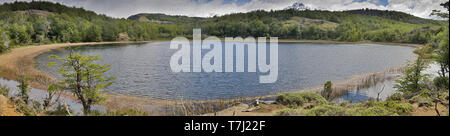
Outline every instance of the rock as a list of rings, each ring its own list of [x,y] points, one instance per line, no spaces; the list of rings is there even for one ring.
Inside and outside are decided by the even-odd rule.
[[[242,111],[243,112],[250,112],[260,109],[260,106],[256,106]]]
[[[275,101],[262,101],[260,102],[268,105],[273,104],[277,104],[277,102]]]

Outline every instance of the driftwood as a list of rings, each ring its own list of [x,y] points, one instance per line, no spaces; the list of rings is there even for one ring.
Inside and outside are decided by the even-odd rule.
[[[65,109],[69,116],[73,116],[72,115],[68,107],[66,102],[64,102],[64,105]]]

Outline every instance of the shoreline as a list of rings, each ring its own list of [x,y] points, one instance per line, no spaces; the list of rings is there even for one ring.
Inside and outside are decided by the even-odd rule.
[[[0,61],[0,77],[12,80],[16,80],[18,71],[36,78],[30,82],[30,86],[37,89],[46,90],[49,82],[56,79],[50,75],[35,68],[37,64],[34,59],[37,56],[43,53],[51,50],[65,47],[80,46],[93,45],[116,44],[148,43],[153,42],[167,42],[171,40],[153,40],[151,41],[129,41],[107,42],[97,42],[75,43],[63,43],[43,45],[33,45],[16,48],[14,48],[7,52],[0,54],[0,60],[8,60],[6,61]],[[130,95],[114,94],[106,93],[107,100],[104,104],[98,105],[110,109],[138,109],[142,110],[147,109],[144,107],[152,106],[155,108],[163,108],[172,105],[176,105],[180,103],[175,100],[161,100],[134,96]],[[295,40],[281,39],[278,43],[325,43],[348,44],[373,44],[399,46],[406,46],[420,48],[424,45],[412,44],[390,43],[366,42],[343,42],[337,41],[315,40]],[[366,78],[368,76],[372,76],[376,74],[383,74],[391,69],[377,72],[367,73],[359,75],[354,75],[346,79],[340,80],[336,82],[335,87],[346,88],[358,86],[359,83],[354,81]],[[272,94],[270,95],[230,99],[216,100],[211,100],[191,101],[192,103],[213,102],[223,102],[225,101],[230,102],[238,100],[248,100],[262,98],[268,98],[276,96],[276,94]],[[299,91],[303,91],[320,92],[321,86],[298,90]],[[63,96],[64,97],[75,100],[74,96],[66,92]],[[154,111],[147,111],[150,113]],[[182,100],[181,103],[185,103]]]

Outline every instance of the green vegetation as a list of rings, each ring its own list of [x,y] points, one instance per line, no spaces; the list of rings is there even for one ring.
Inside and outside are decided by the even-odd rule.
[[[110,70],[110,65],[105,65],[95,64],[94,62],[100,59],[99,56],[95,56],[89,55],[84,56],[80,54],[74,53],[71,52],[68,56],[64,58],[60,58],[54,54],[50,56],[62,62],[62,63],[58,71],[64,79],[63,79],[54,86],[57,86],[63,90],[67,90],[73,93],[81,103],[83,107],[83,111],[86,115],[91,112],[91,106],[94,104],[100,104],[105,101],[106,98],[102,95],[106,91],[105,89],[113,83],[112,80],[116,78],[112,77],[106,77],[102,74]],[[53,67],[56,63],[52,62],[48,64]]]
[[[286,105],[289,107],[279,111],[274,115],[279,116],[389,116],[408,115],[412,112],[413,108],[411,104],[399,101],[393,100],[389,100],[382,102],[369,101],[355,104],[351,104],[343,103],[339,105],[335,105],[332,103],[326,101],[322,96],[312,93],[303,92],[301,96],[299,93],[284,93],[277,97],[277,102],[284,105]],[[302,104],[304,105],[311,104],[307,107],[289,106],[292,105],[297,105],[299,100],[304,99],[310,97],[322,101],[318,104],[317,101],[303,101]],[[285,97],[279,97],[283,95]]]
[[[280,111],[275,115],[338,116],[385,116],[408,115],[414,110],[412,105],[417,103],[419,107],[435,107],[437,115],[444,115],[438,108],[438,104],[446,106],[448,116],[449,72],[449,30],[448,21],[439,21],[420,18],[404,13],[392,11],[383,11],[367,9],[347,11],[314,11],[310,10],[302,11],[291,10],[267,11],[254,11],[247,13],[238,13],[208,18],[198,18],[182,16],[172,16],[160,14],[138,14],[125,19],[112,18],[79,8],[65,6],[57,3],[34,1],[32,2],[17,2],[0,4],[0,52],[7,51],[11,48],[33,44],[65,43],[70,42],[97,42],[104,41],[168,39],[178,36],[191,36],[193,28],[202,28],[202,33],[206,35],[225,37],[249,36],[258,37],[279,37],[283,39],[314,40],[363,41],[426,44],[426,46],[415,52],[420,56],[414,62],[410,63],[395,87],[401,92],[391,96],[385,101],[379,102],[369,101],[357,104],[350,104],[344,103],[337,105],[327,101],[333,92],[331,82],[325,83],[322,95],[306,92],[284,93],[279,94],[276,99],[277,103],[289,107]],[[131,115],[148,115],[148,113],[135,110],[109,110],[105,113],[90,110],[93,104],[99,104],[105,101],[103,94],[114,78],[102,76],[108,70],[109,65],[100,65],[94,63],[100,56],[85,56],[78,54],[73,53],[65,58],[54,57],[62,62],[59,72],[65,79],[48,87],[48,94],[42,105],[38,102],[29,99],[28,92],[30,88],[26,82],[30,79],[24,75],[19,77],[19,95],[10,97],[16,106],[17,111],[29,115],[38,115],[43,113],[49,115],[71,115],[70,107],[57,101],[52,101],[55,96],[59,97],[62,90],[67,90],[74,94],[83,106],[84,115],[126,116]],[[439,76],[432,79],[423,72],[431,61],[440,65]],[[448,13],[433,10],[433,15],[437,15],[448,19]],[[0,87],[0,94],[8,97],[10,89]],[[57,103],[55,111],[49,111],[48,108]],[[449,2],[441,4],[448,10]],[[208,106],[199,106],[207,110]],[[188,115],[185,106],[184,113]]]
[[[397,81],[399,84],[395,86],[398,90],[403,93],[404,98],[409,100],[410,103],[418,103],[419,107],[427,107],[434,106],[437,115],[441,116],[440,110],[443,110],[438,108],[439,104],[445,105],[448,110],[448,98],[446,101],[444,96],[448,96],[449,90],[449,60],[448,25],[448,20],[447,21],[447,25],[445,25],[443,31],[441,31],[432,37],[425,47],[418,50],[415,52],[420,56],[411,64],[409,64],[403,75],[400,80]],[[438,76],[431,80],[428,75],[423,73],[423,72],[430,62],[434,62],[440,65],[440,69],[438,72]],[[438,11],[433,11],[432,15],[433,14],[439,15],[443,18],[448,18],[448,13],[442,13]],[[440,4],[449,10],[449,2],[444,3]]]
[[[0,52],[8,49],[2,43],[7,42],[10,47],[33,44],[41,44],[75,42],[96,42],[103,41],[136,40],[168,39],[178,36],[191,36],[193,28],[202,28],[203,34],[221,37],[246,37],[250,36],[257,37],[278,37],[284,39],[317,40],[362,41],[410,43],[426,44],[432,36],[445,30],[445,22],[420,18],[405,13],[392,11],[385,11],[366,9],[346,11],[319,11],[313,10],[299,11],[293,10],[263,11],[259,10],[246,13],[238,13],[207,18],[180,16],[173,16],[161,14],[139,14],[131,16],[127,19],[112,18],[79,8],[66,6],[56,3],[37,1],[31,2],[17,2],[0,4]]]
[[[99,15],[91,11],[87,11],[81,8],[69,7],[56,3],[37,1],[31,2],[21,2],[5,3],[0,6],[0,34],[5,33],[6,37],[0,38],[0,43],[8,41],[11,47],[32,44],[41,44],[75,42],[87,42],[114,41],[126,39],[133,40],[167,39],[179,35],[185,35],[185,30],[176,25],[165,25],[128,20],[111,18],[104,15]],[[4,51],[4,45],[0,45],[0,51]]]
[[[295,116],[302,115],[302,110],[300,109],[287,108],[283,109],[279,111],[277,113],[276,112],[274,116]]]
[[[333,85],[331,81],[327,81],[324,85],[324,90],[323,90],[321,95],[328,100],[330,100],[332,97],[332,91],[333,93],[332,87]]]
[[[327,100],[318,94],[309,92],[295,92],[291,93],[283,93],[279,94],[276,98],[276,102],[280,103],[280,104],[289,106],[290,107],[294,107],[303,106],[308,103],[309,104],[316,104],[314,105],[326,104],[327,102]]]
[[[0,86],[0,95],[2,95],[6,97],[9,97],[9,94],[11,89],[5,86]]]
[[[410,64],[408,64],[408,68],[405,71],[403,77],[396,81],[400,84],[393,86],[399,91],[404,93],[405,94],[417,93],[426,87],[424,83],[428,79],[428,75],[422,73],[427,67],[428,65],[423,57],[423,55],[419,55],[419,56],[414,63]]]
[[[19,84],[17,87],[19,88],[18,98],[19,96],[21,100],[26,104],[30,103],[29,102],[29,96],[28,94],[31,89],[28,84],[28,80],[30,77],[26,75],[20,75],[18,79],[16,80],[20,83]]]

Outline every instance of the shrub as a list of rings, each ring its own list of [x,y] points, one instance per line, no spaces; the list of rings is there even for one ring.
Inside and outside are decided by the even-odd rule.
[[[22,113],[26,116],[36,116],[38,114],[38,110],[37,112],[33,107],[26,104],[22,99],[17,99],[19,100],[15,100],[16,110],[18,112]]]
[[[447,77],[437,77],[435,78],[434,78],[433,82],[434,86],[439,87],[437,88],[448,89],[449,82],[449,78]]]
[[[0,86],[0,95],[2,95],[6,97],[9,97],[10,88],[9,88],[5,86]]]
[[[282,93],[277,96],[276,99],[277,102],[283,105],[291,106],[295,107],[300,106],[302,106],[307,103],[322,104],[326,104],[327,102],[327,100],[320,95],[315,93],[309,92],[294,92],[290,93]]]
[[[398,115],[398,114],[391,112],[384,107],[378,106],[374,106],[372,107],[360,107],[352,109],[349,110],[345,112],[346,115],[351,116],[394,116]]]
[[[274,116],[298,116],[302,114],[301,110],[299,109],[298,109],[287,108],[283,109],[279,111],[277,113],[276,112]]]
[[[67,111],[64,105],[65,104],[58,103],[58,104],[54,110],[50,111],[46,111],[46,114],[52,116],[68,116],[70,115]],[[73,110],[68,106],[70,105],[66,105],[69,107],[67,108],[70,113],[73,113]]]
[[[405,103],[400,103],[391,101],[387,101],[385,102],[380,102],[375,105],[378,106],[382,106],[386,108],[386,109],[390,111],[398,114],[401,115],[407,114],[411,112],[413,108],[412,105]]]
[[[428,107],[432,105],[432,99],[431,101],[430,97],[426,97],[419,95],[413,97],[408,101],[411,103],[418,103],[419,105],[419,107],[423,107],[424,106]]]
[[[319,105],[309,110],[306,114],[308,116],[345,116],[345,109],[342,107],[331,105]]]
[[[419,95],[419,96],[424,97],[431,97],[431,90],[427,89],[425,89],[421,91]]]
[[[386,101],[401,101],[403,99],[403,95],[400,93],[395,93],[393,94],[386,99]]]
[[[331,81],[327,81],[324,85],[324,90],[323,90],[321,95],[328,100],[329,100],[331,99],[332,91],[333,93],[332,86],[333,85]]]
[[[10,49],[8,47],[4,45],[4,42],[0,40],[0,53],[8,51]]]

